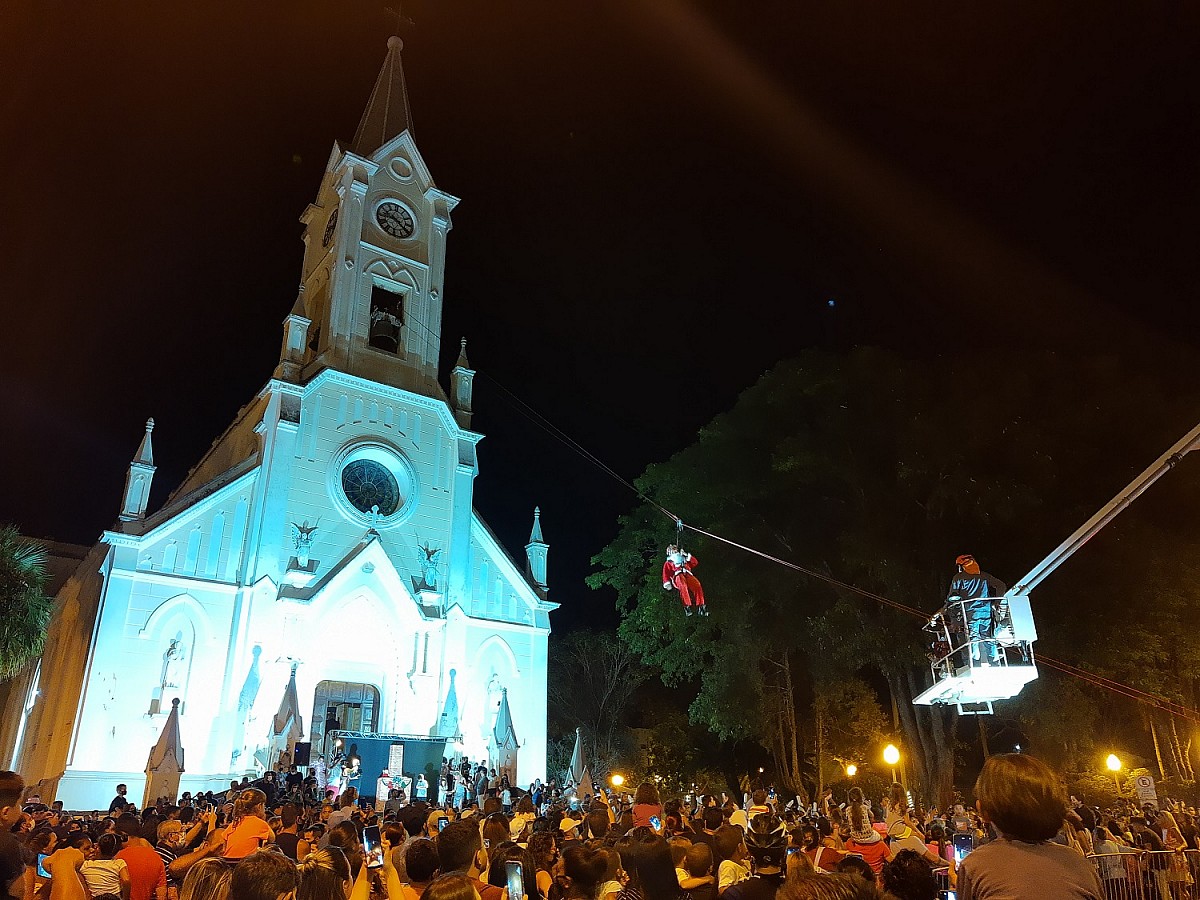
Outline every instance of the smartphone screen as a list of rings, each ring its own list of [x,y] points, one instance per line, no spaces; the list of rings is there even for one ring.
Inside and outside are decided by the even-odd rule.
[[[658,816],[654,816],[649,819],[651,825],[656,831],[661,830],[661,820]]]
[[[443,816],[438,818],[438,831],[440,832],[446,828],[449,823],[449,817]]]
[[[382,867],[383,863],[380,828],[376,826],[369,826],[364,829],[363,836],[363,848],[367,868],[377,868]]]
[[[789,858],[795,854],[801,851],[802,848],[798,847],[788,847],[786,853]]]
[[[955,834],[952,838],[952,843],[954,850],[954,854],[956,863],[961,863],[964,858],[970,853],[973,848],[973,840],[971,835],[967,834]]]
[[[49,854],[38,854],[37,861],[37,873],[39,877],[46,878],[51,878],[50,874],[44,867],[44,862],[47,858]]]
[[[506,881],[509,900],[522,900],[525,894],[522,863],[517,860],[510,860],[505,863],[506,871]]]

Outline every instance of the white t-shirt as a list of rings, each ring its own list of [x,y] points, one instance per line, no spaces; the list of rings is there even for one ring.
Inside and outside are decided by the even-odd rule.
[[[730,886],[750,877],[750,870],[732,860],[725,860],[720,863],[718,870],[718,893],[722,892]]]
[[[81,869],[81,873],[88,886],[93,897],[99,896],[103,894],[121,894],[121,873],[129,871],[126,861],[122,859],[88,861],[84,863]]]

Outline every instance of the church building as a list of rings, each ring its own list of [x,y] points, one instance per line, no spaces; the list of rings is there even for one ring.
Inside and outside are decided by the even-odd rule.
[[[298,297],[285,319],[278,366],[157,512],[148,513],[147,500],[155,471],[151,419],[129,469],[119,516],[62,587],[43,658],[9,692],[0,748],[45,800],[54,795],[70,809],[106,808],[117,783],[125,782],[134,803],[141,800],[148,761],[170,722],[184,751],[179,790],[223,790],[232,778],[254,777],[307,741],[314,757],[328,750],[325,730],[446,739],[446,753],[507,768],[520,785],[545,776],[547,643],[550,630],[546,567],[548,549],[537,510],[523,560],[513,560],[472,506],[480,434],[472,430],[472,370],[462,341],[447,394],[438,381],[446,240],[457,198],[437,188],[413,138],[398,37],[394,38],[352,145],[334,147],[315,201],[302,213],[304,253]]]

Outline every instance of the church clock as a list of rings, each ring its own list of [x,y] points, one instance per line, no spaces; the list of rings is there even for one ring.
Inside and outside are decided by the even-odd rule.
[[[415,226],[412,214],[398,203],[391,201],[386,201],[377,207],[375,215],[378,225],[384,232],[393,237],[404,239],[411,237],[415,230]]]
[[[335,207],[327,221],[323,237],[323,247],[328,247],[333,237],[339,217],[339,208]]]

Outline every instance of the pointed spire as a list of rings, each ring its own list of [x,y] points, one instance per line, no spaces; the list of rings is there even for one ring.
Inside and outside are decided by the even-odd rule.
[[[147,420],[145,427],[145,432],[133,462],[149,466],[154,466],[152,447],[151,434],[155,426],[155,422],[152,417]]]
[[[293,731],[297,740],[303,733],[303,726],[298,697],[298,691],[296,683],[296,673],[298,665],[297,661],[292,661],[291,666],[290,678],[277,711],[273,719],[273,735],[278,736],[284,736]]]
[[[412,131],[406,86],[401,61],[402,40],[397,35],[388,39],[388,52],[365,111],[355,135],[351,149],[360,156],[369,156],[389,141],[404,131]]]
[[[566,778],[576,793],[581,796],[587,796],[593,794],[593,783],[586,757],[584,740],[581,727],[577,727],[575,742]]]
[[[142,806],[146,808],[153,806],[160,798],[166,797],[173,802],[178,795],[180,776],[184,771],[184,750],[182,746],[180,731],[180,699],[173,698],[171,711],[156,744],[152,747],[144,770],[146,775]]]
[[[146,423],[145,430],[136,454],[129,466],[119,519],[123,522],[134,522],[144,519],[150,488],[155,471],[151,436],[155,423],[151,417]]]
[[[470,367],[466,351],[466,338],[462,337],[460,341],[460,353],[451,374],[451,404],[457,423],[464,428],[470,428],[473,414],[473,379],[476,372]]]
[[[172,702],[172,709],[157,742],[152,749],[147,764],[147,772],[157,770],[166,760],[173,760],[181,773],[184,769],[184,753],[181,742],[179,723],[179,711],[180,701],[177,697]]]
[[[511,712],[507,697],[507,688],[503,688],[500,704],[493,732],[493,736],[497,747],[504,747],[511,734],[511,745],[515,747],[519,745],[513,725]]]
[[[445,701],[435,732],[436,736],[451,739],[460,738],[460,715],[455,682],[456,670],[451,668],[449,672],[450,683]]]
[[[533,524],[529,541],[525,547],[528,567],[528,573],[544,595],[548,589],[547,570],[547,563],[549,546],[544,539],[540,519],[540,507],[535,507]]]

